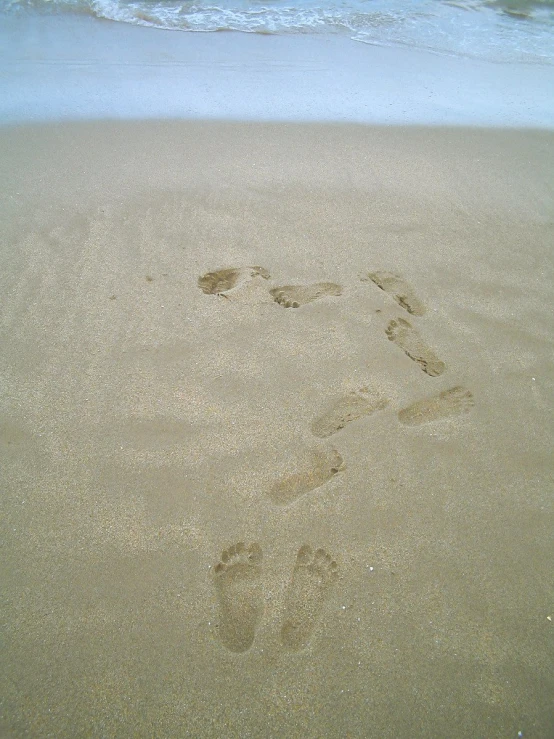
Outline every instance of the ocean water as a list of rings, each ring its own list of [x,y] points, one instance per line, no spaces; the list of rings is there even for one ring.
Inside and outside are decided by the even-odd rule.
[[[260,34],[325,34],[342,35],[366,44],[415,48],[442,54],[461,56],[496,62],[514,62],[536,64],[554,64],[554,0],[258,0],[55,0],[0,0],[0,13],[12,15],[37,14],[84,14],[123,23],[189,32],[237,31]]]

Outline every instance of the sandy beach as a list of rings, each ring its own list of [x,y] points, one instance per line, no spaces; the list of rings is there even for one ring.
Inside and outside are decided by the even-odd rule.
[[[154,121],[5,127],[0,130],[2,287],[1,424],[5,605],[2,737],[483,737],[550,737],[554,723],[552,704],[552,543],[554,134],[550,132],[437,128]]]

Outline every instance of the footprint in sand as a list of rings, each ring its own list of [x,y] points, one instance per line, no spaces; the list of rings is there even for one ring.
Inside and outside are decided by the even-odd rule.
[[[323,282],[304,286],[300,285],[279,286],[269,291],[276,303],[286,308],[297,308],[301,306],[312,302],[320,298],[328,296],[338,296],[342,294],[342,288],[338,284],[327,282]]]
[[[402,318],[391,320],[386,330],[387,337],[403,350],[411,359],[419,364],[425,373],[433,377],[441,375],[446,370],[446,365],[440,360],[437,357],[430,348],[423,340],[418,333],[408,321]]]
[[[219,602],[220,614],[219,635],[223,645],[233,652],[240,653],[247,651],[252,645],[263,611],[263,596],[260,577],[261,573],[262,550],[256,542],[248,547],[241,542],[222,552],[220,562],[214,567],[215,586]]]
[[[367,277],[381,289],[388,294],[403,308],[411,314],[418,316],[422,316],[426,311],[424,304],[418,299],[413,290],[403,279],[396,274],[384,271],[381,271],[373,273],[369,273]]]
[[[344,469],[345,465],[341,456],[335,449],[324,450],[320,449],[309,449],[299,455],[297,459],[292,464],[296,467],[296,471],[291,471],[275,482],[269,492],[269,497],[276,505],[288,505],[303,495],[322,486],[336,474]]]
[[[474,401],[472,393],[464,387],[457,386],[433,397],[416,402],[398,413],[399,421],[406,425],[418,425],[448,418],[459,416],[468,413],[474,405]]]
[[[328,437],[342,429],[350,422],[371,414],[388,406],[388,400],[375,394],[370,394],[366,387],[358,391],[352,392],[336,401],[326,412],[315,420],[311,426],[312,433],[316,436],[322,438]]]
[[[313,552],[310,546],[304,544],[298,552],[291,581],[288,587],[285,600],[285,610],[281,634],[281,641],[286,648],[295,651],[299,651],[307,646],[321,615],[322,608],[327,597],[330,587],[337,578],[338,568],[337,563],[322,548]]]
[[[206,294],[214,294],[218,295],[226,293],[232,289],[240,286],[254,277],[259,276],[265,279],[269,279],[270,275],[268,271],[262,267],[256,266],[251,267],[222,269],[214,272],[207,273],[198,279],[198,287]]]

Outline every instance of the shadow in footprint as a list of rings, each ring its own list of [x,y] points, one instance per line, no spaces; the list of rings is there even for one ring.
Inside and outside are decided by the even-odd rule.
[[[291,467],[296,467],[295,471],[290,471],[274,483],[269,492],[269,497],[276,505],[288,505],[303,495],[322,486],[336,474],[344,469],[345,465],[341,456],[335,449],[328,449],[312,448],[299,453],[295,460],[291,460]]]
[[[421,369],[430,376],[435,377],[441,375],[445,371],[446,367],[445,363],[440,360],[423,340],[417,331],[408,321],[402,318],[398,318],[390,321],[386,331],[387,337],[407,354],[407,356],[420,365]]]
[[[367,387],[358,391],[352,392],[339,399],[323,414],[314,421],[311,426],[312,433],[316,436],[322,438],[328,437],[344,428],[348,423],[383,409],[389,404],[387,399],[369,393]]]
[[[262,267],[256,266],[251,267],[235,268],[229,268],[207,273],[198,278],[198,287],[206,294],[223,294],[242,285],[254,277],[259,276],[265,279],[269,279],[270,275],[268,271]]]
[[[224,551],[219,562],[214,569],[215,586],[218,598],[220,613],[219,636],[224,646],[231,651],[238,653],[246,652],[253,643],[256,631],[263,613],[263,595],[261,587],[261,572],[262,550],[256,542],[248,547],[241,542]]]
[[[409,313],[418,316],[422,316],[426,311],[424,304],[418,299],[410,285],[404,280],[396,274],[384,271],[381,271],[373,273],[369,273],[367,278],[388,294],[403,308]]]
[[[281,633],[281,641],[286,648],[295,651],[303,650],[308,644],[321,616],[321,613],[331,585],[337,579],[338,569],[337,563],[323,549],[319,549],[314,553],[309,545],[303,545],[298,552],[291,581],[288,587],[285,600],[285,610]]]
[[[398,413],[399,421],[405,425],[419,425],[435,421],[458,416],[468,413],[474,407],[474,401],[472,393],[464,387],[457,386],[432,397],[416,402]]]
[[[286,308],[296,308],[327,296],[338,296],[342,294],[342,290],[341,286],[334,283],[325,282],[302,286],[296,285],[280,286],[270,290],[270,293],[276,303]]]

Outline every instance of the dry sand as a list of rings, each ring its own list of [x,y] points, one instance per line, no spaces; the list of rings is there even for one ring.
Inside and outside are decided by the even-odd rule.
[[[3,736],[24,737],[517,737],[553,736],[552,491],[554,134],[544,132],[199,123],[99,123],[1,129],[0,138],[2,253],[1,425],[5,647],[2,654]]]

